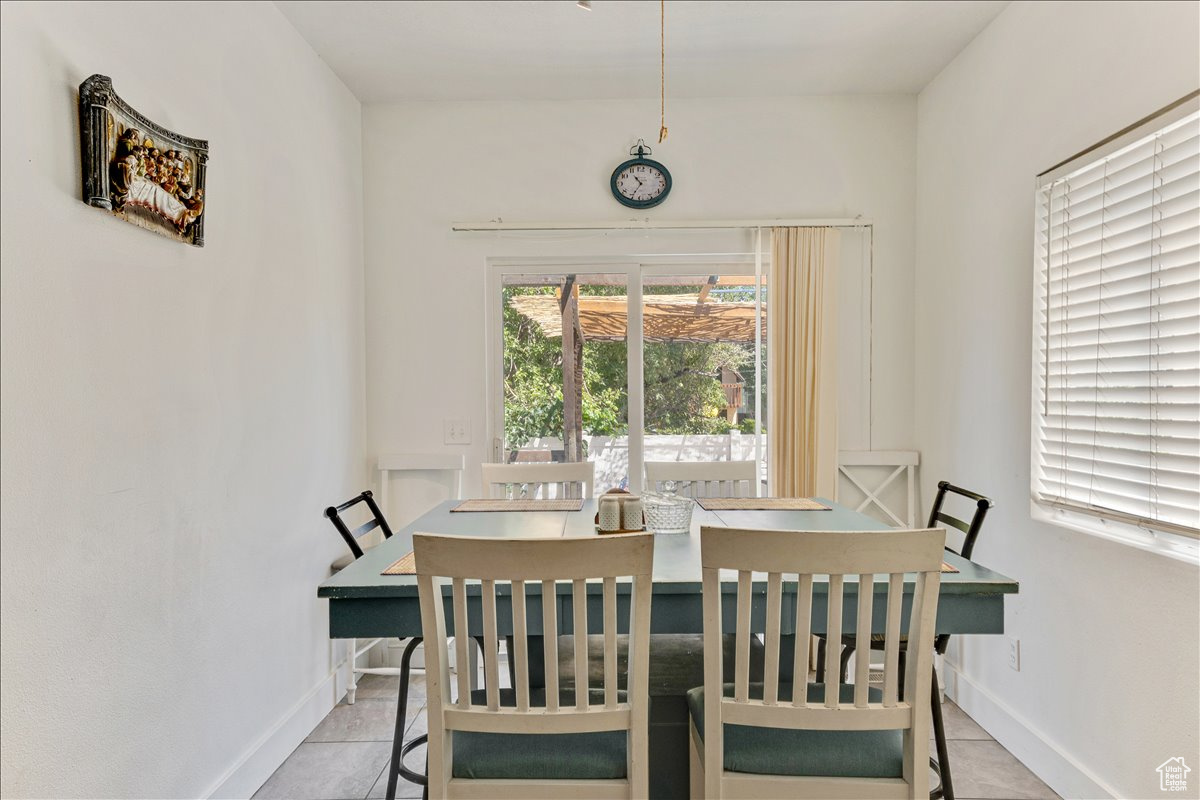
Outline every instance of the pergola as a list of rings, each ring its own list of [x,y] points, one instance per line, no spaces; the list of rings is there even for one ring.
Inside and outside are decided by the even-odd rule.
[[[752,302],[711,302],[697,294],[681,295],[645,295],[643,302],[643,336],[645,340],[665,342],[723,342],[754,343],[755,308]],[[578,321],[584,340],[621,341],[627,337],[627,297],[577,295]],[[559,295],[520,295],[510,298],[510,307],[536,323],[547,337],[558,337],[563,335],[564,319]],[[763,336],[767,333],[765,308],[761,317]]]
[[[628,297],[623,295],[580,295],[575,275],[567,275],[554,294],[518,295],[509,298],[510,307],[537,324],[546,337],[562,337],[564,418],[564,444],[568,462],[582,459],[582,350],[584,341],[624,341],[628,330]],[[751,343],[755,341],[755,304],[751,302],[713,302],[709,294],[713,287],[723,285],[744,286],[748,280],[742,277],[724,278],[715,275],[699,282],[699,291],[694,294],[649,294],[642,296],[643,340],[660,342]],[[730,403],[736,396],[740,405],[740,386],[725,386]],[[766,336],[766,310],[763,306],[760,316],[763,341]],[[679,285],[675,278],[670,285]]]

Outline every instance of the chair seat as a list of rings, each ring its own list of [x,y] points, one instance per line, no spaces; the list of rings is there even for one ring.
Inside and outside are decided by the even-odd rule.
[[[625,731],[566,734],[538,734],[482,733],[458,731],[453,734],[453,777],[468,779],[565,780],[590,780],[625,779],[627,772]],[[545,690],[535,690],[530,692],[530,705],[536,707],[545,707]],[[515,691],[510,689],[500,689],[501,706],[515,706]],[[567,708],[575,704],[573,690],[563,690],[559,703]],[[486,704],[486,690],[472,691],[472,703]],[[603,703],[603,690],[590,690],[590,703]],[[618,700],[625,702],[625,692],[618,692]]]
[[[772,775],[878,778],[903,777],[903,736],[901,730],[849,731],[828,731],[773,728],[725,724],[724,729],[724,769],[735,772]],[[691,689],[687,695],[689,710],[699,735],[703,738],[704,724],[704,686]],[[811,682],[807,687],[807,701],[820,703],[824,700],[825,684]],[[853,702],[854,685],[841,685],[840,702]],[[780,701],[791,701],[792,684],[780,683]],[[750,698],[763,698],[763,684],[751,683]],[[868,692],[871,701],[882,701],[882,692],[871,687]],[[733,684],[724,684],[725,697],[733,697]]]

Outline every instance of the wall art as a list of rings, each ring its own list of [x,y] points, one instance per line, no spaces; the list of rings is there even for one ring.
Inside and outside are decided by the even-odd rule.
[[[208,142],[181,135],[153,122],[130,106],[115,93],[110,77],[95,74],[81,84],[79,94],[83,201],[90,205],[108,210],[128,222],[195,246],[204,246],[205,194]]]

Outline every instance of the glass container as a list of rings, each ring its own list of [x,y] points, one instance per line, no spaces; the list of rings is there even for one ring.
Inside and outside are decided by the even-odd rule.
[[[662,493],[646,492],[643,497],[647,529],[655,533],[685,534],[690,532],[694,502],[691,498],[678,496],[674,482],[668,481],[663,484]]]

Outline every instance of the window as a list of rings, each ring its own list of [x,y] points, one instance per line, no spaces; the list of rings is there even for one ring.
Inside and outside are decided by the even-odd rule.
[[[1200,533],[1200,290],[1200,106],[1194,95],[1039,177],[1036,202],[1036,286],[1032,495],[1036,505],[1056,512],[1196,537]]]
[[[644,257],[645,261],[587,259],[588,267],[553,262],[495,266],[490,289],[494,345],[500,360],[491,383],[495,461],[505,463],[592,461],[596,466],[594,491],[622,488],[640,489],[644,462],[757,460],[765,478],[764,426],[755,410],[764,409],[766,286],[769,263],[756,266],[753,254],[715,254],[686,257]]]

